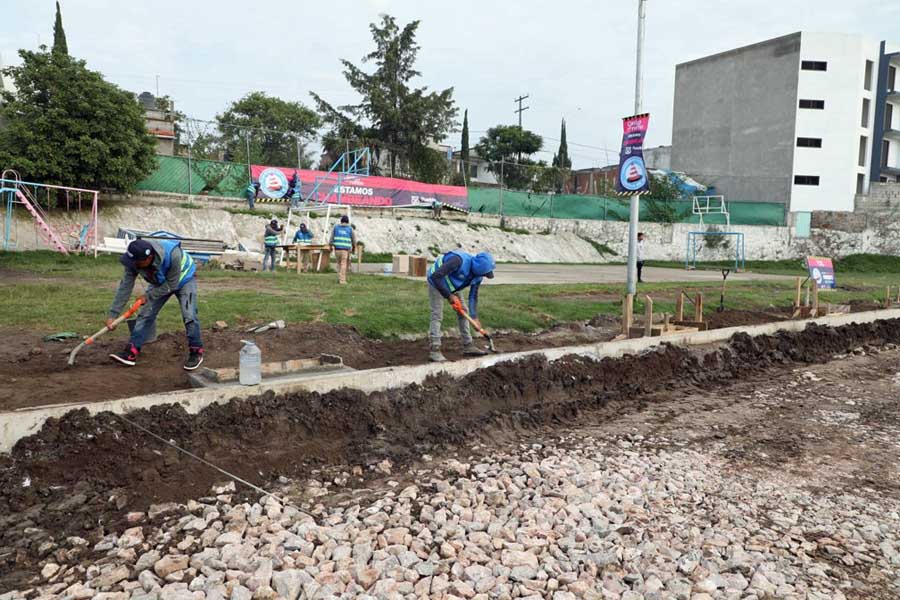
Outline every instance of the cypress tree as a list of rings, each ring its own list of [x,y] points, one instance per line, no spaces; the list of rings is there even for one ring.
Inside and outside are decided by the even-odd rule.
[[[464,118],[462,127],[461,142],[461,157],[464,163],[467,164],[469,157],[469,134],[467,114],[467,108],[464,113]]]
[[[65,32],[63,26],[59,2],[57,0],[56,5],[56,14],[54,28],[54,40],[52,50],[53,53],[68,55],[68,50]]]

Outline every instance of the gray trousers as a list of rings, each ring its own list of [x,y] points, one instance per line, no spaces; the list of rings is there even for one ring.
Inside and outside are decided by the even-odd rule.
[[[429,334],[432,347],[440,347],[441,343],[441,330],[444,306],[447,302],[440,293],[432,285],[428,284],[428,288],[431,316]],[[470,331],[468,321],[461,315],[457,315],[457,318],[460,336],[464,346],[472,344],[473,340]]]

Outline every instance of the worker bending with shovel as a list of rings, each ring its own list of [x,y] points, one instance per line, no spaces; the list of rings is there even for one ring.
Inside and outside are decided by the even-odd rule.
[[[427,278],[431,313],[429,334],[431,343],[429,360],[433,362],[443,362],[447,359],[441,354],[441,344],[443,309],[443,302],[445,298],[458,314],[457,319],[465,356],[485,356],[488,352],[476,346],[471,335],[465,309],[457,293],[469,286],[468,308],[470,315],[476,325],[481,329],[477,316],[478,291],[484,277],[494,278],[495,261],[490,253],[482,252],[473,256],[461,250],[454,250],[438,258],[429,269]]]
[[[107,326],[110,331],[116,327],[115,319],[123,310],[133,291],[136,277],[139,273],[149,285],[145,295],[146,302],[139,313],[129,341],[124,350],[117,354],[110,354],[111,358],[126,366],[134,366],[140,350],[148,335],[153,329],[158,313],[173,295],[178,299],[187,336],[189,353],[183,369],[191,371],[198,368],[203,361],[203,345],[197,306],[196,266],[190,254],[182,249],[179,240],[145,240],[139,239],[130,243],[120,260],[124,268],[124,276],[120,282],[108,315]]]

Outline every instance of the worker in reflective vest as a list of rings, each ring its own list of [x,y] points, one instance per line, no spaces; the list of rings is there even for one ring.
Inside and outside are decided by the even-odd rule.
[[[276,219],[272,219],[266,226],[264,236],[264,256],[261,270],[265,273],[267,262],[269,262],[271,271],[275,272],[275,255],[277,247],[279,243],[279,233],[283,232],[284,228],[280,227]]]
[[[468,304],[468,311],[471,317],[477,321],[477,304],[479,287],[485,277],[494,278],[495,260],[489,252],[482,252],[473,256],[461,250],[456,250],[447,253],[437,259],[429,268],[427,277],[431,315],[429,335],[431,344],[429,360],[433,362],[444,362],[446,359],[441,352],[441,332],[444,302],[445,298],[458,313],[464,308],[457,292],[469,287]],[[461,314],[457,315],[459,331],[463,345],[463,354],[467,356],[482,356],[488,352],[476,346],[471,335],[468,322]]]
[[[295,233],[293,241],[299,246],[307,246],[313,244],[313,235],[307,227],[306,223],[301,223],[299,228]],[[301,264],[301,270],[305,272],[309,270],[311,266],[311,256],[310,252],[303,252],[298,249],[298,260]]]
[[[349,225],[349,216],[345,215],[340,218],[340,224],[335,226],[331,234],[330,243],[331,247],[335,254],[338,265],[339,280],[339,284],[346,284],[350,260],[350,255],[356,246],[356,237],[354,229]]]
[[[251,210],[253,210],[255,205],[255,200],[258,194],[260,187],[259,182],[254,182],[251,180],[247,187],[245,191],[245,195],[247,199],[249,208]]]
[[[114,319],[121,314],[132,293],[137,274],[150,285],[145,294],[146,304],[141,308],[128,343],[123,351],[117,354],[110,354],[111,358],[126,366],[134,366],[141,348],[154,326],[158,313],[173,295],[178,299],[186,332],[189,349],[188,358],[184,365],[185,370],[195,370],[203,361],[203,346],[198,311],[196,266],[190,254],[182,249],[179,240],[147,240],[139,239],[130,243],[126,251],[119,259],[124,268],[124,275],[120,283],[108,314],[107,325],[111,330],[115,328]]]

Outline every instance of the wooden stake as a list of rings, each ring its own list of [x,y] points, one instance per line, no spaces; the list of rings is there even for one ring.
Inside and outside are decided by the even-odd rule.
[[[812,307],[811,314],[813,318],[818,317],[819,315],[819,291],[817,282],[813,281],[811,282],[812,292]]]
[[[649,295],[645,295],[645,319],[644,334],[647,338],[652,335],[653,316],[653,300]]]
[[[633,324],[633,319],[634,297],[632,294],[627,294],[623,300],[623,332],[627,337]]]
[[[884,308],[890,308],[891,304],[891,287],[890,285],[886,287],[885,292]]]
[[[703,293],[697,293],[695,300],[695,316],[694,321],[699,322],[703,322]]]
[[[806,287],[805,306],[808,307],[810,306],[810,289],[811,285],[815,283],[812,279],[810,284],[809,282]]]
[[[668,313],[664,313],[663,324],[662,330],[663,332],[664,333],[670,330],[670,317],[671,315]]]
[[[297,274],[301,274],[301,266],[302,262],[301,257],[301,247],[298,243],[295,247],[297,264],[296,265],[296,270]]]
[[[675,307],[675,321],[684,321],[684,291],[680,290],[677,297]]]
[[[797,277],[796,282],[795,297],[793,306],[795,310],[800,307],[801,297],[802,281],[802,277]]]

